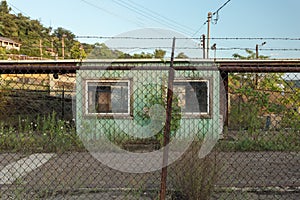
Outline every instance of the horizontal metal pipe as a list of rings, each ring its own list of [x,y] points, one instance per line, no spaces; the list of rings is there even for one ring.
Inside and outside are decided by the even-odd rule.
[[[27,74],[35,74],[58,73],[76,73],[77,70],[168,70],[169,66],[165,63],[158,63],[136,62],[128,63],[130,62],[96,63],[98,62],[87,64],[89,63],[75,62],[54,62],[56,61],[48,62],[6,62],[2,61],[4,62],[0,62],[0,74]],[[300,61],[282,60],[277,61],[271,60],[263,60],[259,61],[255,60],[243,61],[239,60],[235,61],[221,61],[217,60],[215,63],[211,62],[210,63],[204,62],[178,63],[174,62],[174,70],[195,70],[214,71],[219,70],[222,72],[239,72],[243,73],[250,72],[258,73],[261,72],[268,73],[273,73],[277,72],[280,73],[287,72],[300,73]],[[86,66],[79,66],[83,64],[86,64]]]
[[[40,74],[59,73],[76,73],[76,71],[80,68],[77,66],[36,66],[10,65],[4,65],[6,66],[0,65],[0,74]]]
[[[291,73],[295,73],[300,72],[300,66],[222,66],[222,64],[219,68],[220,71],[225,72],[230,72],[235,73],[233,72],[239,73],[237,72],[244,73],[250,72],[259,73],[280,73],[287,72]]]
[[[12,65],[0,65],[0,73],[3,74],[16,74],[20,73],[21,74],[25,73],[34,74],[55,73],[76,73],[76,71],[81,70],[167,70],[170,68],[166,66],[153,66],[149,65],[141,66],[126,65],[114,66],[80,66],[34,66]],[[186,70],[207,71],[216,71],[219,69],[215,66],[175,66],[174,69],[177,70]]]

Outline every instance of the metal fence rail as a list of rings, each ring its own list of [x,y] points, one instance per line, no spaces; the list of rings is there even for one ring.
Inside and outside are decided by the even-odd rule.
[[[269,72],[257,70],[236,72],[219,70],[218,66],[211,62],[193,63],[183,62],[174,64],[173,99],[171,106],[170,142],[164,145],[163,134],[165,129],[167,101],[169,63],[155,63],[126,64],[118,63],[110,65],[93,63],[78,67],[72,63],[66,68],[33,68],[7,66],[2,72],[0,79],[0,199],[158,199],[161,192],[161,168],[167,167],[166,199],[299,199],[300,195],[300,77],[299,73]],[[163,166],[162,154],[168,149],[168,164]]]

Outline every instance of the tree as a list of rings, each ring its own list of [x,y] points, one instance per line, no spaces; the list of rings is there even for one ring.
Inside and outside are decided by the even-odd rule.
[[[161,49],[155,49],[154,54],[154,58],[164,59],[163,58],[165,57],[166,53],[167,52]]]
[[[282,87],[285,87],[285,82],[283,78],[283,74],[279,73],[235,73],[229,75],[229,80],[228,85],[229,89],[229,93],[231,93],[231,106],[229,119],[232,126],[236,126],[242,128],[248,128],[251,132],[263,127],[264,123],[261,116],[263,116],[276,113],[277,114],[283,111],[283,105],[279,97],[275,98],[282,91]],[[256,59],[256,54],[250,50],[245,50],[248,55],[244,56],[237,54],[233,54],[233,57],[237,59]],[[261,55],[259,58],[262,59],[266,59],[270,57]]]
[[[16,23],[16,21],[14,15],[8,14],[10,13],[0,12],[0,21],[2,25],[2,31],[1,31],[3,36],[6,37],[13,38],[17,38],[18,36],[18,27]]]
[[[4,26],[2,22],[0,20],[0,36],[3,36],[4,32]]]
[[[74,40],[75,36],[72,32],[68,30],[61,27],[57,27],[59,28],[55,29],[53,35],[58,38],[61,39],[63,38],[61,37],[64,37],[70,40]]]
[[[64,49],[65,57],[67,58],[71,56],[70,53],[71,55],[70,51],[71,49],[74,44],[75,40],[75,35],[70,31],[61,27],[58,27],[58,28],[54,30],[54,32],[52,36],[53,37],[54,45],[55,46],[57,51],[60,54],[58,55],[62,55],[63,44],[62,44],[64,41]]]
[[[71,49],[74,45],[75,39],[75,35],[70,31],[60,27],[53,31],[51,35],[52,29],[51,27],[48,28],[43,26],[39,20],[33,20],[28,17],[21,14],[22,13],[14,14],[10,14],[11,9],[8,5],[6,1],[0,0],[0,36],[6,37],[11,39],[22,44],[20,52],[16,52],[22,54],[29,56],[38,57],[40,56],[40,41],[42,38],[43,56],[50,58],[54,51],[60,55],[62,54],[62,38],[64,38],[65,48],[65,58],[71,57]],[[8,53],[14,53],[13,51]]]
[[[122,53],[119,58],[122,59],[131,59],[132,57],[130,54],[126,53]]]
[[[231,56],[233,56],[233,58],[237,59],[241,59],[245,60],[246,58],[246,60],[257,59],[256,57],[256,53],[251,50],[247,49],[245,50],[248,55],[247,56],[243,56],[239,54],[235,53]],[[257,58],[260,59],[268,59],[269,57],[270,56],[265,56],[261,55]]]
[[[8,58],[6,52],[6,50],[4,48],[0,47],[0,60],[6,60]]]
[[[79,43],[81,42],[75,42],[70,51],[71,53],[71,58],[74,59],[84,59],[86,58],[86,54],[81,44]]]
[[[176,57],[176,58],[183,59],[190,58],[182,52],[180,52]]]
[[[135,53],[132,57],[132,58],[137,59],[146,59],[153,58],[153,54],[149,53],[142,52],[140,53]]]
[[[123,54],[123,52],[116,50],[112,50],[103,43],[99,44],[100,43],[96,43],[94,46],[94,49],[89,53],[87,57],[90,59],[115,59],[120,58]]]
[[[7,2],[4,0],[2,0],[0,4],[0,11],[1,15],[5,14],[9,14],[9,13],[11,10],[11,8],[9,8]]]

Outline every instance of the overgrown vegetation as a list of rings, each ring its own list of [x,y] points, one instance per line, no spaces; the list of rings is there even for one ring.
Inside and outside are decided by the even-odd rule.
[[[297,131],[289,130],[285,131],[284,129],[280,131],[259,131],[253,132],[245,131],[241,131],[233,133],[227,133],[227,138],[218,142],[218,148],[222,151],[283,151],[290,152],[288,151],[299,152],[300,150],[300,134],[299,130]]]
[[[214,190],[215,185],[217,180],[218,173],[220,169],[220,164],[217,158],[218,153],[215,151],[212,152],[204,158],[200,159],[198,155],[199,148],[201,147],[201,141],[194,141],[182,157],[171,167],[174,167],[174,177],[171,177],[173,182],[175,191],[172,196],[172,199],[177,200],[185,199],[188,200],[209,200]]]
[[[300,114],[298,109],[300,108],[300,88],[296,87],[293,82],[284,80],[283,74],[271,74],[231,74],[229,78],[230,82],[229,86],[231,95],[230,96],[229,125],[230,129],[239,130],[248,130],[249,132],[253,132],[261,130],[270,129],[280,130],[281,129],[291,129],[295,131],[300,130]]]
[[[39,117],[39,116],[34,120],[29,120],[29,118],[19,118],[19,122],[18,126],[11,126],[7,125],[2,121],[0,124],[0,151],[5,152],[7,151],[12,152],[21,152],[25,153],[44,152],[55,152],[76,151],[80,151],[85,150],[81,142],[76,134],[75,128],[74,121],[65,121],[57,119],[56,113],[53,112],[47,116]]]
[[[293,81],[295,74],[271,73],[233,73],[229,75],[229,91],[230,95],[229,120],[229,128],[236,130],[247,130],[251,133],[266,129],[278,129],[291,129],[295,131],[300,130],[300,111],[299,113],[300,105],[300,88]],[[256,56],[254,52],[250,50],[246,50],[247,56],[242,56],[238,54],[234,54],[233,57],[239,59],[256,59]],[[265,59],[269,57],[261,55],[257,59]]]

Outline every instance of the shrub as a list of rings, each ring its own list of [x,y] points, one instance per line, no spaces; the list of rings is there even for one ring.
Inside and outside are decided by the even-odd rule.
[[[172,179],[175,190],[172,196],[172,199],[177,200],[181,199],[192,200],[205,200],[210,198],[214,189],[217,178],[219,167],[217,157],[217,151],[214,151],[205,157],[201,159],[199,158],[198,153],[201,145],[199,141],[192,143],[190,147],[185,153],[180,160],[175,163],[174,168],[173,175]]]

